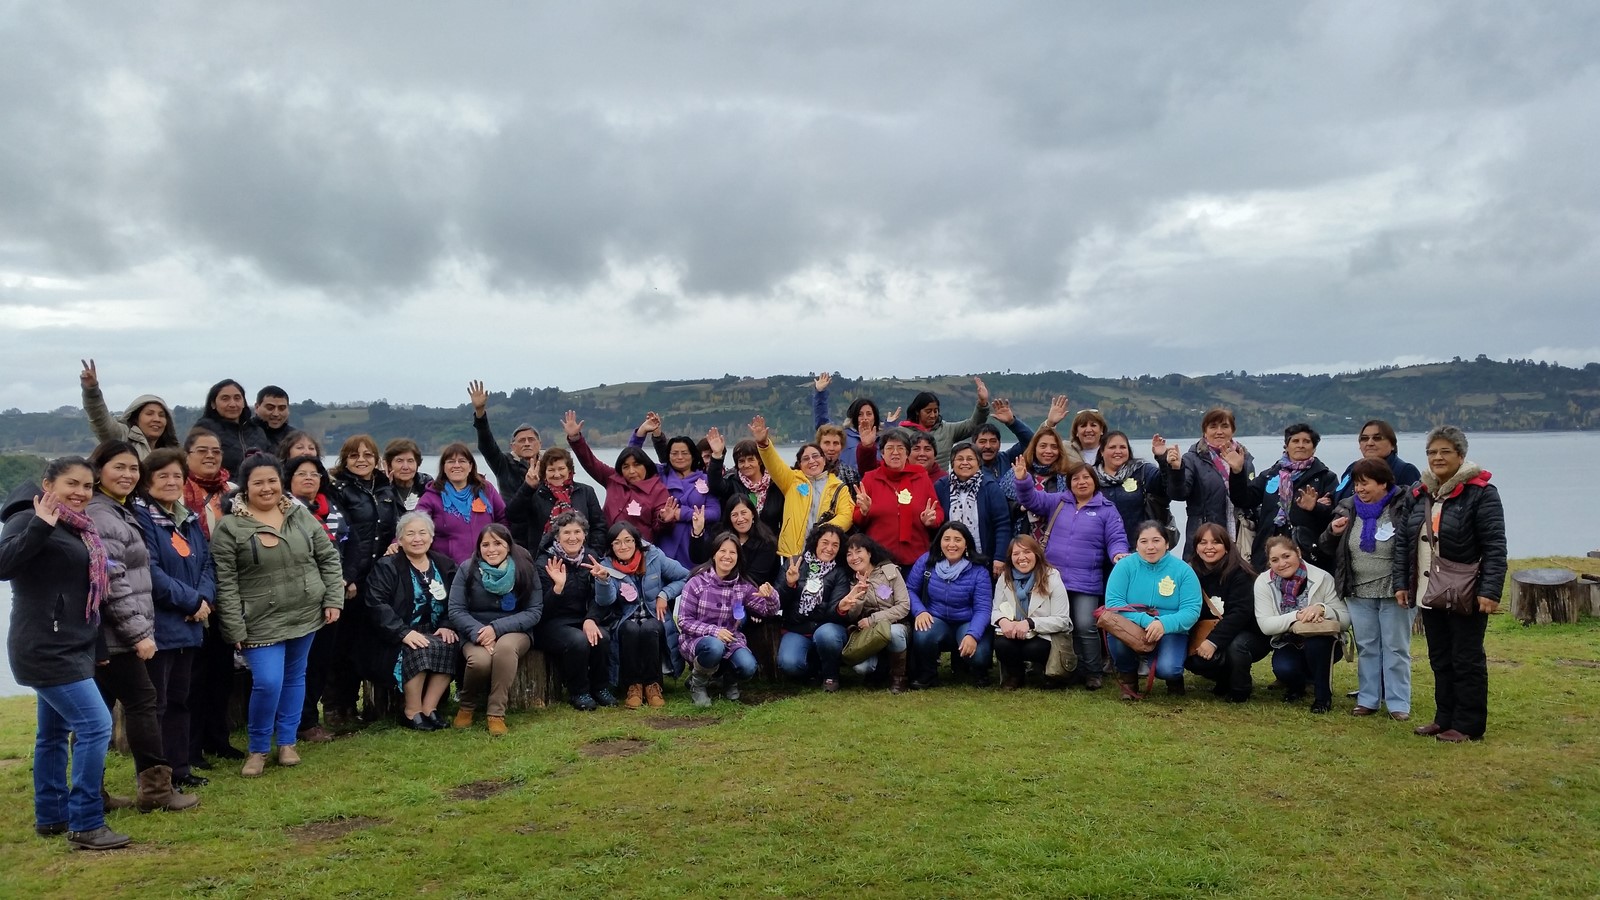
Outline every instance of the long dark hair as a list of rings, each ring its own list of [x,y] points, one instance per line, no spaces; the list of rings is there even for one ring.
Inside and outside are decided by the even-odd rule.
[[[752,523],[749,536],[752,543],[759,546],[771,547],[776,545],[777,540],[770,527],[763,522],[753,501],[748,494],[741,491],[735,493],[724,506],[722,510],[722,522],[730,532],[734,532],[731,520],[731,513],[734,508],[741,506],[748,508],[752,516]]]
[[[440,454],[438,475],[428,488],[442,494],[444,485],[450,483],[444,472],[445,461],[453,456],[464,456],[469,462],[470,468],[467,480],[470,487],[478,493],[486,493],[486,480],[478,470],[476,459],[468,445],[462,442],[453,442],[445,447]]]
[[[1191,549],[1204,537],[1209,537],[1221,543],[1228,549],[1221,561],[1213,566],[1207,564],[1196,555],[1188,562],[1198,578],[1203,578],[1214,575],[1220,583],[1227,581],[1235,571],[1241,571],[1252,580],[1257,574],[1248,561],[1240,555],[1237,544],[1222,525],[1208,522],[1200,525],[1195,529],[1191,543]]]
[[[477,577],[482,563],[481,546],[484,536],[493,535],[509,546],[508,559],[515,565],[513,592],[521,599],[527,599],[538,584],[538,573],[533,559],[527,550],[516,544],[509,529],[503,524],[491,523],[485,527],[475,540],[473,553],[456,577]]]
[[[736,552],[737,556],[733,577],[735,581],[750,581],[746,573],[747,563],[745,552],[736,535],[731,531],[723,531],[712,538],[707,560],[692,570],[689,577],[692,577],[709,570],[717,577],[715,571],[715,557],[723,545],[731,543]]]
[[[687,445],[691,459],[690,472],[704,471],[705,467],[697,442],[692,437],[681,435],[670,438],[666,443],[668,459],[663,462],[671,469],[670,454],[673,446],[679,444]]]
[[[928,564],[931,565],[944,558],[941,543],[942,538],[948,531],[955,531],[963,537],[966,545],[963,554],[963,558],[975,564],[982,564],[982,557],[977,553],[976,544],[972,534],[964,523],[957,521],[946,521],[933,533],[928,553]]]
[[[841,552],[847,555],[849,551],[858,549],[865,550],[868,554],[871,568],[875,569],[886,563],[894,563],[893,557],[885,547],[863,532],[849,536]]]
[[[241,412],[239,421],[243,421],[249,416],[248,394],[240,383],[232,379],[225,379],[216,383],[209,389],[205,399],[204,409],[202,415],[214,415],[221,419],[221,414],[215,408],[216,399],[222,390],[230,386],[237,388],[243,398],[247,399],[245,410]]]
[[[849,426],[855,428],[859,431],[860,412],[865,408],[870,408],[873,414],[875,426],[881,431],[887,427],[877,404],[872,399],[865,397],[859,397],[850,403],[847,409],[846,416]]]
[[[113,459],[118,456],[128,454],[139,460],[139,455],[131,443],[124,440],[109,440],[100,443],[94,448],[89,457],[89,461],[95,476],[95,484],[99,486],[101,469]],[[140,462],[141,478],[144,464]]]

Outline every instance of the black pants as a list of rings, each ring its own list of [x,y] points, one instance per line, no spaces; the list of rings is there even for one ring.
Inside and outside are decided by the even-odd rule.
[[[579,624],[542,623],[537,627],[536,646],[543,652],[557,657],[565,686],[570,696],[591,694],[593,690],[607,686],[609,654],[609,640],[602,629],[601,638],[596,646],[591,647]]]
[[[1434,676],[1436,713],[1433,721],[1444,729],[1453,729],[1474,738],[1481,737],[1486,729],[1488,688],[1487,666],[1484,639],[1488,616],[1481,613],[1465,616],[1425,608],[1421,610],[1430,664]]]
[[[159,651],[146,665],[156,693],[157,714],[162,736],[163,753],[172,769],[175,778],[182,778],[191,774],[190,735],[190,700],[192,675],[199,652],[198,647]]]
[[[325,682],[321,691],[324,710],[340,710],[354,715],[360,698],[363,675],[360,665],[360,651],[367,627],[364,592],[347,601],[335,628],[333,653],[328,665]],[[308,698],[315,696],[308,692]]]
[[[1216,682],[1221,691],[1241,700],[1248,698],[1253,690],[1251,667],[1270,653],[1270,640],[1257,632],[1247,631],[1235,635],[1227,647],[1218,647],[1209,660],[1195,655],[1189,655],[1185,668],[1198,675]]]
[[[653,617],[630,617],[621,623],[618,630],[618,642],[620,654],[620,685],[659,683],[662,677],[661,654],[665,631],[663,623]]]
[[[108,663],[96,666],[95,680],[109,711],[119,700],[123,707],[123,725],[138,773],[167,763],[162,751],[162,735],[157,714],[157,695],[145,663],[132,651],[113,654]]]
[[[217,617],[213,615],[207,627],[202,646],[194,661],[190,694],[191,729],[190,746],[190,760],[198,759],[203,752],[215,752],[231,747],[231,729],[228,713],[234,681],[234,647],[221,639]]]
[[[318,705],[335,658],[338,635],[342,623],[323,624],[315,634],[307,660],[304,697],[299,730],[304,731],[319,724]],[[327,707],[330,711],[336,707],[330,703]]]
[[[1048,637],[1037,636],[1025,639],[1013,639],[997,635],[994,639],[994,653],[1000,665],[1003,676],[1022,676],[1025,662],[1034,662],[1036,673],[1042,677],[1051,652],[1051,641]]]

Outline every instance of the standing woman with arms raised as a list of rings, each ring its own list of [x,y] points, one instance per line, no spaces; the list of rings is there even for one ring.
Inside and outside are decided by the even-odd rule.
[[[80,380],[84,409],[97,442],[118,440],[126,441],[132,445],[141,460],[155,448],[170,448],[178,445],[170,409],[160,397],[148,394],[135,397],[119,419],[112,419],[100,390],[95,360],[84,360]]]
[[[7,647],[13,680],[35,692],[37,721],[33,765],[35,832],[42,837],[66,833],[69,844],[76,849],[104,850],[126,846],[131,839],[106,827],[103,787],[105,760],[112,733],[112,716],[97,690],[94,675],[102,603],[114,587],[124,593],[122,568],[109,566],[103,544],[85,510],[94,492],[94,473],[83,457],[63,457],[50,462],[44,474],[42,496],[27,484],[11,493],[0,512],[5,524],[0,536],[0,579],[11,582],[12,596]]]
[[[989,412],[989,391],[981,378],[974,377],[973,381],[977,391],[977,402],[970,418],[957,424],[942,420],[940,400],[935,394],[926,391],[918,393],[906,410],[907,419],[933,439],[936,461],[941,469],[949,464],[951,449],[956,442],[973,437],[979,427],[987,420]]]
[[[781,534],[784,521],[784,492],[773,481],[762,460],[759,448],[754,440],[741,440],[731,447],[735,471],[729,475],[725,467],[725,459],[728,448],[719,430],[714,427],[708,430],[706,439],[712,452],[711,460],[707,465],[707,477],[712,491],[726,511],[735,496],[743,495],[749,498],[755,506],[761,520],[776,534]]]
[[[254,679],[249,704],[249,755],[240,773],[248,778],[262,775],[275,735],[278,743],[278,764],[288,767],[301,762],[295,746],[304,696],[306,661],[315,633],[323,625],[337,622],[345,602],[345,587],[337,549],[308,510],[285,495],[277,468],[271,456],[257,455],[247,460],[240,476],[243,486],[230,514],[218,523],[211,540],[217,575],[217,609],[223,640],[241,647]]]
[[[1481,739],[1486,729],[1488,685],[1484,638],[1488,616],[1498,610],[1507,568],[1507,543],[1503,510],[1497,489],[1490,483],[1491,474],[1466,458],[1468,442],[1464,433],[1453,425],[1432,429],[1426,441],[1427,465],[1400,533],[1395,550],[1393,574],[1396,600],[1402,607],[1415,603],[1421,611],[1435,685],[1435,719],[1414,732],[1450,743]],[[1446,608],[1443,597],[1428,594],[1429,581],[1443,582],[1442,562],[1476,567],[1476,604],[1462,603],[1453,609]]]
[[[687,436],[676,436],[667,441],[665,459],[668,470],[659,477],[671,500],[662,519],[663,529],[659,529],[657,547],[684,566],[691,565],[692,522],[698,509],[705,527],[714,526],[721,518],[721,505],[712,493],[701,456],[693,439]],[[643,440],[637,431],[630,441],[630,447]]]
[[[133,506],[150,560],[157,652],[147,665],[156,692],[163,751],[173,773],[173,783],[180,787],[201,787],[208,781],[192,773],[190,694],[192,681],[216,595],[214,566],[199,516],[181,503],[186,475],[183,452],[174,447],[154,450],[142,461],[140,486]]]
[[[195,425],[213,433],[220,441],[223,453],[222,466],[229,472],[238,473],[248,452],[254,450],[271,455],[277,447],[251,418],[243,387],[233,379],[226,379],[210,387],[205,402],[205,410]]]
[[[577,419],[575,411],[568,409],[563,420],[563,427],[571,450],[584,470],[604,488],[605,526],[611,526],[623,521],[631,522],[648,539],[654,541],[664,530],[663,516],[668,512],[670,497],[658,474],[656,465],[640,447],[626,447],[618,455],[615,467],[607,466],[596,457],[582,433],[583,422]],[[595,522],[590,526],[599,530],[601,523]]]
[[[1186,503],[1186,534],[1184,558],[1193,558],[1194,535],[1201,524],[1211,522],[1223,526],[1231,538],[1238,537],[1234,503],[1230,497],[1229,479],[1237,462],[1239,471],[1254,478],[1255,467],[1253,458],[1243,446],[1234,441],[1235,417],[1229,409],[1214,408],[1206,412],[1201,423],[1202,437],[1185,454],[1156,434],[1152,440],[1152,451],[1158,462],[1164,464],[1168,498]]]
[[[124,721],[137,772],[137,808],[141,811],[186,809],[198,805],[199,798],[178,793],[173,784],[173,773],[163,753],[163,737],[158,716],[158,695],[145,662],[153,659],[157,650],[150,555],[130,500],[140,481],[140,462],[132,445],[123,441],[108,441],[97,446],[89,459],[96,473],[97,491],[85,509],[103,545],[108,565],[120,567],[125,572],[119,588],[108,593],[103,609],[102,638],[106,655],[94,674],[109,710],[120,700],[124,709]]]
[[[842,529],[848,527],[857,509],[849,490],[836,474],[827,471],[826,457],[820,446],[814,443],[803,444],[797,453],[796,467],[791,467],[778,455],[763,416],[757,415],[750,421],[749,428],[763,463],[774,484],[784,495],[782,528],[777,540],[777,554],[783,561],[799,555],[804,551],[810,532],[818,525],[832,524]]]
[[[469,447],[463,443],[457,442],[447,445],[441,453],[439,475],[429,486],[418,503],[417,510],[426,513],[435,524],[435,548],[459,564],[473,554],[478,536],[491,523],[506,524],[505,507],[500,495],[477,470],[476,462]]]

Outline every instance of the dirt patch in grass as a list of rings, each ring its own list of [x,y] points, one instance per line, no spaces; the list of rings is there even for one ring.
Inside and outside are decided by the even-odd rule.
[[[537,823],[529,822],[514,829],[517,834],[526,835],[531,835],[540,831],[540,827]]]
[[[1489,664],[1503,666],[1513,668],[1519,667],[1523,664],[1519,661],[1501,658],[1487,657],[1485,661]]]
[[[582,746],[580,750],[584,755],[593,758],[621,757],[634,755],[646,751],[652,746],[651,742],[633,738],[614,738],[592,741]]]
[[[738,702],[746,706],[759,706],[771,702],[787,699],[790,694],[746,689],[741,691],[741,698]]]
[[[509,790],[517,786],[518,782],[514,780],[497,779],[495,780],[481,780],[459,786],[447,792],[446,797],[451,800],[484,800]]]
[[[1557,658],[1552,660],[1558,665],[1595,669],[1600,669],[1600,661],[1590,660],[1584,660],[1568,658]]]
[[[5,759],[0,759],[0,769],[8,768],[25,764],[26,760],[22,758],[7,758]]]
[[[387,820],[368,816],[357,816],[347,817],[341,816],[328,820],[305,823],[301,825],[288,827],[284,831],[292,838],[302,841],[328,841],[335,840],[351,833],[380,825],[387,824]]]
[[[645,720],[645,724],[656,730],[679,730],[700,728],[718,724],[720,719],[709,716],[691,716],[687,717],[653,716]]]

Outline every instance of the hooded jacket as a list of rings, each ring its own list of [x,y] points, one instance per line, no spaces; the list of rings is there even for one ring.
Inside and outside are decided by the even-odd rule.
[[[1036,490],[1031,477],[1016,480],[1017,497],[1022,506],[1046,522],[1049,530],[1044,542],[1046,560],[1059,571],[1069,591],[1102,595],[1106,590],[1105,572],[1115,556],[1129,552],[1122,520],[1114,504],[1098,492],[1080,508],[1074,495],[1069,492],[1055,493]]]
[[[126,441],[133,447],[138,458],[142,461],[155,447],[175,447],[179,445],[170,407],[160,397],[150,394],[140,395],[129,404],[120,419],[114,419],[110,414],[100,389],[95,387],[82,389],[82,399],[86,415],[97,442],[116,440]],[[152,403],[159,405],[166,415],[167,422],[164,430],[153,447],[146,435],[137,426],[138,416],[143,407]]]
[[[217,611],[222,639],[227,643],[271,644],[297,638],[317,631],[323,625],[324,609],[343,609],[345,589],[337,550],[311,512],[296,502],[285,505],[282,528],[277,531],[246,512],[247,507],[242,497],[236,499],[234,510],[221,519],[213,531],[211,548],[216,569]],[[276,538],[269,548],[263,538]]]
[[[159,506],[135,499],[133,505],[149,556],[157,649],[163,651],[202,646],[205,625],[187,619],[197,612],[202,601],[214,604],[216,592],[215,575],[209,545],[198,516],[178,503],[171,514]]]
[[[12,674],[17,684],[38,689],[93,679],[101,617],[88,615],[89,553],[78,533],[61,521],[52,526],[37,518],[31,505],[40,487],[26,482],[11,492],[0,511],[5,526],[0,533],[0,579],[11,582],[12,594],[7,647]],[[122,568],[109,566],[110,589],[126,593]]]
[[[1507,568],[1507,547],[1503,507],[1496,487],[1490,484],[1491,474],[1465,459],[1456,474],[1441,486],[1431,472],[1424,472],[1420,483],[1411,492],[1412,502],[1398,535],[1393,558],[1393,582],[1396,590],[1410,590],[1414,601],[1419,601],[1418,549],[1429,504],[1425,495],[1433,496],[1439,517],[1437,534],[1441,557],[1452,562],[1481,564],[1477,595],[1497,602],[1501,599]]]
[[[132,651],[138,642],[155,636],[155,613],[152,595],[152,579],[149,553],[136,515],[130,505],[132,501],[120,502],[97,490],[86,509],[105,547],[108,564],[121,566],[125,573],[121,589],[108,592],[102,611],[104,618],[103,632],[107,651],[113,655]]]

